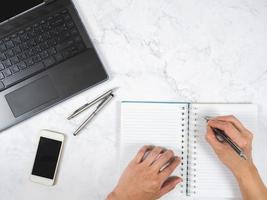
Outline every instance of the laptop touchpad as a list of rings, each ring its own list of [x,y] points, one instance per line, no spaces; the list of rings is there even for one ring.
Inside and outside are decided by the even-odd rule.
[[[46,76],[32,82],[27,85],[20,88],[10,93],[5,96],[8,103],[15,117],[18,117],[28,112],[45,104],[47,105],[48,104],[53,102],[53,100],[56,100],[59,96],[49,77],[47,76]]]

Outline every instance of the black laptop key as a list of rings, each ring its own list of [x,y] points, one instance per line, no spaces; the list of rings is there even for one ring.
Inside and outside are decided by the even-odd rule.
[[[29,40],[28,43],[29,47],[34,47],[36,44],[35,40],[33,39]]]
[[[14,45],[18,45],[22,42],[21,41],[19,37],[15,37],[17,38],[13,38],[12,40],[14,44]]]
[[[4,76],[2,72],[0,72],[0,80],[4,79]]]
[[[45,41],[44,40],[42,36],[43,35],[40,35],[35,38],[36,43],[40,43]]]
[[[42,60],[40,56],[41,55],[37,55],[32,58],[34,62],[35,63],[40,62]]]
[[[21,35],[20,38],[22,42],[24,42],[30,39],[29,38],[29,37],[27,33],[25,33]]]
[[[47,43],[48,46],[55,46],[57,43],[58,42],[54,39],[50,39],[52,40],[48,40]]]
[[[56,62],[54,58],[52,57],[48,57],[50,58],[45,59],[43,62],[45,66],[45,67],[49,67],[55,64]]]
[[[5,44],[1,44],[0,47],[0,52],[3,52],[1,53],[5,52],[6,48]]]
[[[2,61],[6,59],[6,58],[5,54],[1,53],[0,54],[0,61]]]
[[[6,68],[10,67],[12,64],[10,61],[11,60],[6,60],[2,62],[3,66]]]
[[[47,49],[48,47],[49,49],[49,46],[47,42],[43,42],[45,43],[40,44],[40,48],[43,50]]]
[[[67,27],[70,28],[74,27],[74,23],[71,21],[70,20],[67,24]]]
[[[12,73],[13,74],[14,74],[20,71],[17,65],[14,65],[9,68]]]
[[[37,73],[43,70],[44,69],[44,65],[40,62],[40,63],[35,64],[30,67],[18,72],[13,76],[13,75],[6,78],[1,81],[4,83],[5,87],[8,87],[17,83],[27,78],[32,76],[32,75]]]
[[[57,45],[56,47],[57,51],[61,51],[74,45],[74,41],[72,40],[68,40],[70,41],[67,41]]]
[[[72,30],[70,31],[72,35],[74,35],[78,34],[78,32],[76,28],[72,28],[74,29],[70,29]]]
[[[15,57],[10,58],[11,63],[14,64],[18,63],[19,61],[18,57],[17,56],[13,56]]]
[[[49,55],[47,51],[43,51],[40,55],[42,59],[44,59],[48,57]]]
[[[29,48],[27,44],[28,43],[24,43],[20,45],[20,48],[24,51],[28,49]]]
[[[56,49],[53,47],[51,49],[50,47],[47,51],[49,55],[53,55],[57,53]]]
[[[26,64],[23,62],[21,62],[17,64],[18,68],[21,70],[25,69],[26,68],[27,68]]]
[[[18,54],[22,52],[19,46],[17,46],[13,48],[13,52],[16,54]]]
[[[0,70],[1,70],[5,69],[4,65],[0,62]]]
[[[18,55],[19,60],[22,61],[26,59],[27,57],[25,53],[22,53]]]
[[[3,85],[2,81],[0,81],[0,91],[4,90],[5,88],[4,83]]]
[[[77,35],[77,36],[74,37],[74,41],[78,43],[82,42],[82,41],[81,37]]]
[[[7,69],[6,69],[2,71],[4,76],[4,77],[8,77],[12,75],[12,73],[8,67]]]
[[[63,19],[60,18],[56,19],[53,23],[52,21],[51,26],[55,27],[61,25],[63,23]]]
[[[69,14],[65,14],[64,16],[64,20],[67,21],[71,20],[71,16]]]
[[[46,34],[45,32],[42,36],[44,41],[45,39],[45,41],[51,38],[51,36],[48,32]]]
[[[25,62],[27,66],[28,67],[34,64],[34,62],[32,58],[25,60]]]
[[[31,49],[25,52],[25,53],[27,57],[32,57],[34,54],[33,50]]]
[[[14,55],[14,53],[12,49],[11,49],[7,51],[6,52],[5,54],[7,58],[13,57]]]
[[[12,41],[11,39],[9,42],[8,40],[5,44],[8,50],[9,49],[14,47],[14,45]]]

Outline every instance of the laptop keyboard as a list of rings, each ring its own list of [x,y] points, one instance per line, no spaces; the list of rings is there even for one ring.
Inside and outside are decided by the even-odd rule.
[[[47,17],[33,24],[10,35],[0,39],[0,91],[2,91],[13,85],[53,66],[61,62],[82,52],[86,49],[85,45],[80,35],[76,26],[67,10],[66,9]]]

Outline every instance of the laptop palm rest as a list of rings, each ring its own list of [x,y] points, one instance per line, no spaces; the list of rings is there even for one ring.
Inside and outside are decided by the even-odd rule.
[[[49,76],[44,76],[10,93],[5,96],[6,99],[11,109],[14,116],[18,117],[42,105],[51,103],[51,102],[56,100],[59,96],[57,91],[54,86]]]

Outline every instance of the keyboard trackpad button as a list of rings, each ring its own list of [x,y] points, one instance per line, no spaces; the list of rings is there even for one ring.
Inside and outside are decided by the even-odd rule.
[[[10,93],[5,96],[8,103],[15,117],[18,117],[28,112],[45,104],[47,104],[46,105],[55,101],[59,96],[49,77],[47,76],[46,76],[32,82],[27,85],[20,88]]]

